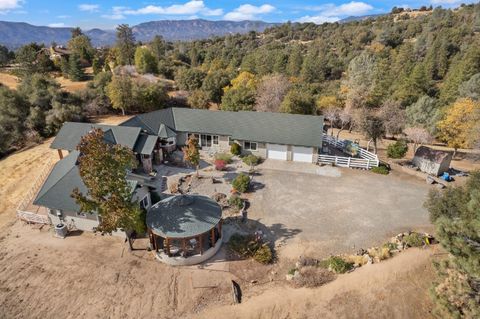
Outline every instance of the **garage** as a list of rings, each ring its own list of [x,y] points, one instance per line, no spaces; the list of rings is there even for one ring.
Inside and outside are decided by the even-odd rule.
[[[287,160],[287,147],[286,145],[274,144],[267,144],[267,158],[272,159],[283,160]]]
[[[296,146],[293,146],[292,151],[292,160],[296,162],[303,162],[312,163],[313,161],[313,148]]]

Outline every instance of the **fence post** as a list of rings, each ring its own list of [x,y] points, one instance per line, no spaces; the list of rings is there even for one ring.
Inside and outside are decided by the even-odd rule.
[[[367,159],[367,170],[370,169],[370,159]]]
[[[347,167],[350,168],[351,157],[348,157],[348,160]]]
[[[337,161],[338,157],[336,155],[335,157],[335,166],[337,166]]]

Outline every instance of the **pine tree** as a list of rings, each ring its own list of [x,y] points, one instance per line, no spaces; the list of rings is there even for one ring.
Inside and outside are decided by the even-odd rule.
[[[73,81],[80,81],[84,79],[85,75],[84,71],[83,70],[79,56],[75,54],[71,54],[73,55],[70,55],[68,64],[69,66],[68,72],[69,78]]]

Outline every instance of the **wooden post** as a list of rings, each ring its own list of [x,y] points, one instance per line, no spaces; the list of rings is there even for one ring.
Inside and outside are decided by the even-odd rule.
[[[199,236],[200,253],[201,256],[203,253],[203,234]]]
[[[186,238],[183,238],[182,243],[182,247],[183,253],[186,258],[187,255],[187,251]]]
[[[215,243],[215,228],[212,228],[211,231],[211,237],[212,247],[214,247]]]
[[[169,239],[167,236],[165,239],[166,252],[169,257],[171,256],[170,251],[170,244]]]
[[[57,149],[58,154],[60,159],[63,159],[63,154],[61,149]]]
[[[220,220],[219,224],[218,225],[219,236],[221,239],[222,235],[222,226],[223,220]]]

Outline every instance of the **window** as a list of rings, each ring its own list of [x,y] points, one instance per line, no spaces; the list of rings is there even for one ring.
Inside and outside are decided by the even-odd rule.
[[[245,150],[256,151],[257,149],[257,143],[255,142],[245,141],[244,144],[244,148]]]
[[[219,143],[219,136],[215,135],[212,136],[213,140],[213,143],[214,145],[218,145]]]
[[[143,209],[147,209],[148,207],[149,202],[148,197],[148,195],[144,197],[140,202],[140,207]]]
[[[234,138],[233,140],[231,136],[229,136],[228,139],[228,144],[231,146],[234,142]]]

